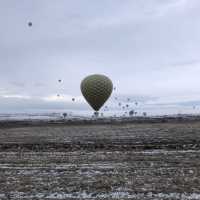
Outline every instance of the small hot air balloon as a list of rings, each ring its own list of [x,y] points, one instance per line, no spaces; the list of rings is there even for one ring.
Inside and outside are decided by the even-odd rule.
[[[121,103],[120,103],[117,105],[121,106]]]
[[[67,117],[67,113],[63,113],[63,118],[65,119]]]
[[[138,104],[138,102],[135,102],[136,107]]]
[[[105,106],[104,109],[104,111],[108,111],[108,106]]]
[[[57,97],[60,97],[59,93],[58,95],[57,93]]]
[[[143,112],[143,116],[146,117],[147,115],[147,113],[145,112]]]
[[[94,74],[94,75],[87,76],[86,78],[82,80],[81,85],[81,91],[86,100],[92,108],[96,111],[98,111],[108,99],[109,98],[111,94],[113,89],[113,85],[112,82],[107,76],[98,74]]]
[[[59,79],[58,82],[61,82],[63,80]]]
[[[129,112],[129,116],[133,116],[134,114],[134,110],[132,110]]]
[[[129,106],[127,103],[126,105],[127,109]]]
[[[94,117],[98,117],[99,116],[99,112],[95,111],[94,113]]]
[[[28,26],[31,27],[32,26],[32,22],[28,22]]]
[[[72,101],[75,101],[75,98],[72,98]]]

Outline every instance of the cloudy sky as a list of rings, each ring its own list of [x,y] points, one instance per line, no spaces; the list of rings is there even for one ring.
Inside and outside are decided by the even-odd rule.
[[[145,105],[165,106],[170,105],[183,106],[200,105],[200,19],[200,0],[103,0],[99,1],[83,0],[60,0],[56,1],[44,0],[0,0],[0,112],[33,109],[65,109],[69,108],[88,109],[89,107],[81,97],[80,82],[86,75],[97,73],[105,74],[110,77],[117,88],[115,95],[121,98],[129,96],[136,100],[141,101]],[[72,97],[76,98],[76,104],[71,102]],[[32,27],[28,27],[28,22],[32,22]],[[62,83],[58,83],[58,79],[62,79]],[[58,99],[57,94],[61,95]]]

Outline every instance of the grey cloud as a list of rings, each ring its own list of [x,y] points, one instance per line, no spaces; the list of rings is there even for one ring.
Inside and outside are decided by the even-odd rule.
[[[17,87],[22,87],[22,89],[25,85],[25,83],[21,82],[17,82],[13,81],[15,82],[11,82],[11,84]]]
[[[22,112],[21,111],[27,112],[25,111],[41,110],[45,111],[46,110],[69,110],[84,110],[88,109],[88,105],[86,104],[79,103],[61,102],[51,102],[45,101],[41,99],[35,98],[28,99],[16,98],[0,98],[0,108],[1,112],[10,111],[11,113],[12,109],[14,111]]]
[[[113,94],[112,97],[114,102],[116,97],[117,99],[117,101],[120,102],[128,102],[128,98],[129,100],[129,102],[135,102],[144,103],[148,103],[150,101],[154,101],[159,99],[160,98],[151,96],[143,95],[129,95],[131,94],[127,95],[129,94],[125,95],[126,94],[117,95]]]
[[[196,59],[194,60],[185,60],[178,62],[173,63],[169,63],[168,66],[164,66],[167,67],[182,67],[186,66],[190,67],[194,65],[200,64],[200,60]]]
[[[45,83],[39,82],[35,82],[34,85],[36,87],[45,87],[47,85]]]

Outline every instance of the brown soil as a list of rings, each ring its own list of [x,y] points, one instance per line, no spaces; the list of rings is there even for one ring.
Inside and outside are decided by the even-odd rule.
[[[148,123],[126,123],[92,124],[48,124],[38,125],[2,126],[0,129],[0,199],[139,199],[144,199],[148,200],[159,199],[200,199],[200,121],[193,122],[185,121],[186,122]]]

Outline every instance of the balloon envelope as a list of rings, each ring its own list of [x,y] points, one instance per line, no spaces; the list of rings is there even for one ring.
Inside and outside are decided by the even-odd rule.
[[[100,109],[110,96],[112,92],[113,88],[113,86],[112,82],[107,76],[98,74],[94,74],[94,75],[87,76],[86,78],[82,80],[81,85],[81,91],[86,100],[95,111],[97,111]]]

